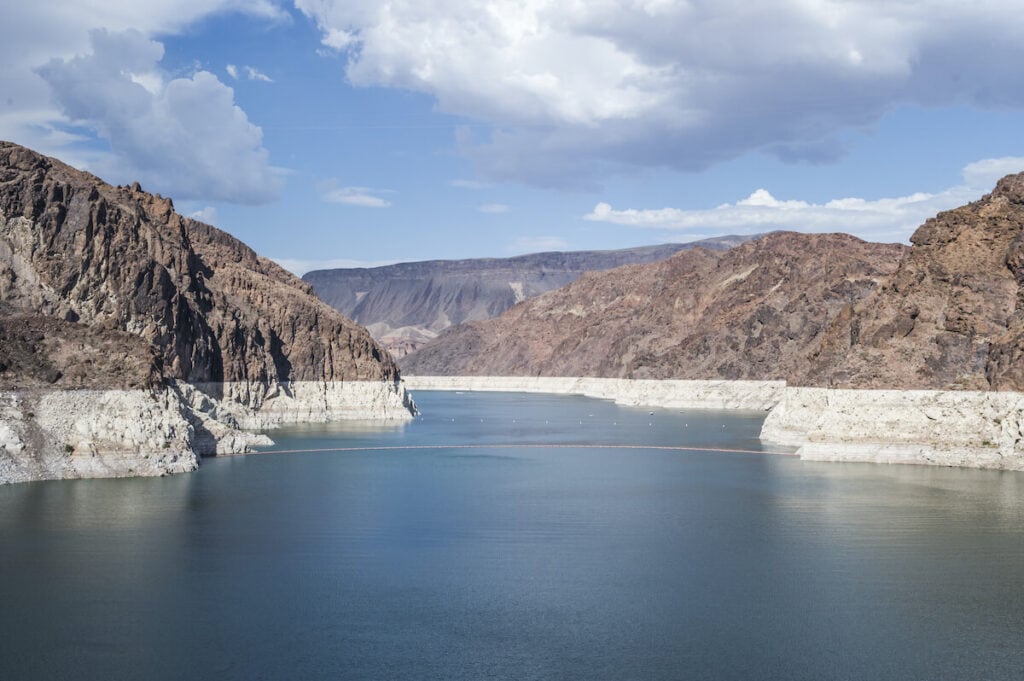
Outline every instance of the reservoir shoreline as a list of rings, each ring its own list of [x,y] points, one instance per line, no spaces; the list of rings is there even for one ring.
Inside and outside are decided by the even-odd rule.
[[[173,380],[155,389],[0,390],[0,484],[57,479],[158,476],[197,470],[202,457],[249,453],[253,447],[273,444],[270,438],[259,432],[288,424],[372,419],[401,421],[413,418],[417,409],[403,385],[387,381],[303,381],[277,382],[269,386],[258,383],[232,382],[196,384]]]
[[[782,381],[668,380],[557,377],[404,376],[403,382],[408,390],[453,390],[573,394],[612,400],[622,405],[686,409],[754,410],[768,413],[760,434],[762,442],[797,448],[795,454],[804,460],[934,465],[1024,471],[1024,394],[1017,392],[910,390],[858,390],[794,387]]]

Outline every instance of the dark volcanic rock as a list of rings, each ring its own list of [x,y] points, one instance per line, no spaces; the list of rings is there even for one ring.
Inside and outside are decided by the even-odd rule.
[[[606,270],[627,264],[652,262],[665,259],[682,250],[700,246],[711,249],[728,249],[752,237],[722,237],[688,244],[670,244],[609,251],[548,252],[501,259],[495,258],[405,263],[375,268],[339,269],[311,271],[304,276],[323,300],[367,328],[398,358],[408,354],[451,325],[495,317],[519,302],[568,284],[587,271]]]
[[[516,306],[497,319],[457,326],[403,361],[403,368],[411,374],[593,376],[632,378],[735,379],[785,379],[799,383],[817,368],[807,363],[833,325],[895,270],[905,246],[873,244],[842,234],[826,235],[775,233],[725,251],[687,250],[659,263],[628,266],[605,272],[587,274],[568,286]]]
[[[176,213],[170,200],[143,192],[139,186],[113,187],[95,177],[11,143],[0,143],[0,312],[6,315],[0,330],[5,342],[0,362],[10,368],[0,372],[0,387],[57,376],[57,386],[145,384],[158,376],[196,383],[236,381],[252,385],[255,402],[278,382],[305,380],[395,380],[396,365],[365,331],[316,298],[311,287],[224,232]],[[92,346],[88,353],[76,354],[83,346]]]

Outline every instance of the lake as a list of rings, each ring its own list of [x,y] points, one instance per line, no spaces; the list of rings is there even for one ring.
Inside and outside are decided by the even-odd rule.
[[[1024,663],[1024,479],[1021,473],[916,467],[803,462],[791,456],[758,452],[761,414],[637,409],[574,396],[424,392],[415,395],[424,415],[401,427],[358,423],[275,430],[276,452],[207,460],[197,473],[166,478],[45,482],[0,487],[0,678],[5,679],[715,679],[928,679],[1020,679]]]

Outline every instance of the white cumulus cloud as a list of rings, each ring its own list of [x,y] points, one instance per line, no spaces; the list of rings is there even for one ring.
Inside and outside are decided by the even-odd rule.
[[[218,221],[218,212],[216,208],[212,206],[207,206],[199,210],[193,212],[189,214],[189,217],[207,224],[216,226]]]
[[[207,71],[198,71],[189,78],[168,78],[159,68],[164,46],[133,30],[113,33],[103,29],[91,32],[91,52],[71,59],[52,59],[36,71],[51,86],[55,100],[68,120],[91,130],[109,142],[114,157],[92,169],[112,181],[140,180],[144,185],[181,199],[212,200],[254,204],[274,199],[283,190],[284,172],[270,166],[268,152],[262,145],[262,130],[249,121],[244,111],[234,104],[234,91]]]
[[[788,161],[829,162],[844,154],[841,132],[871,126],[896,105],[1024,108],[1024,15],[1014,3],[986,0],[970,3],[930,0],[882,3],[875,0],[773,0],[751,3],[711,0],[604,0],[598,3],[555,0],[443,0],[427,4],[413,0],[296,0],[296,6],[319,25],[324,45],[347,54],[346,76],[355,85],[395,87],[430,94],[442,111],[494,124],[495,128],[461,130],[458,145],[489,177],[547,184],[589,183],[607,173],[638,166],[696,170],[751,151],[763,151]]]
[[[93,100],[87,108],[113,114],[117,103],[96,107],[98,95],[87,93],[89,82],[73,83],[74,93],[58,92],[43,77],[40,69],[94,55],[91,32],[102,29],[112,36],[131,30],[149,38],[159,35],[177,35],[208,16],[229,12],[243,13],[273,23],[290,21],[290,15],[281,5],[281,0],[110,0],[49,0],[45,2],[6,3],[0,27],[0,136],[96,172],[113,181],[141,179],[146,186],[177,197],[185,195],[177,192],[184,170],[173,166],[167,176],[174,182],[160,183],[156,168],[160,163],[175,164],[181,155],[161,157],[151,145],[140,149],[135,145],[110,142],[109,149],[95,144],[100,126],[112,130],[117,120],[70,120],[66,104],[82,104],[83,97]],[[108,67],[118,66],[137,87],[159,98],[171,79],[154,64],[137,64],[138,52],[131,51],[123,53],[107,52]],[[213,199],[240,193],[247,202],[257,197],[251,191],[224,191],[230,180],[222,178],[210,185],[215,194],[205,198]],[[234,116],[211,117],[210,124],[228,124],[224,139],[238,141],[238,122]],[[267,170],[263,160],[263,169],[254,171],[271,179],[265,188],[268,197],[273,195],[281,179]],[[155,136],[182,137],[180,130],[152,130]],[[106,87],[113,74],[108,72],[91,86]],[[252,166],[241,166],[244,183],[251,183]],[[155,171],[128,178],[123,173],[149,168]],[[131,90],[120,83],[115,86],[116,92],[125,96]],[[229,164],[218,171],[222,176],[235,171]],[[209,168],[200,167],[195,170],[202,181]],[[133,94],[124,106],[137,107]]]
[[[752,233],[781,229],[810,232],[847,232],[871,241],[907,241],[915,228],[938,212],[956,207],[977,199],[991,188],[999,177],[1012,172],[1024,172],[1024,158],[1009,157],[979,161],[964,167],[962,184],[934,193],[920,192],[900,197],[874,199],[854,198],[840,198],[817,204],[801,200],[780,200],[764,189],[758,189],[745,198],[708,209],[684,209],[668,207],[657,209],[616,209],[606,202],[599,203],[583,219],[633,227],[707,234]]]

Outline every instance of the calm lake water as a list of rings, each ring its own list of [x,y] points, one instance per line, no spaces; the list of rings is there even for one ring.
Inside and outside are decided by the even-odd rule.
[[[758,450],[759,415],[632,409],[585,398],[541,395],[418,392],[424,416],[403,427],[337,426],[276,431],[280,450],[438,445],[434,448],[268,454],[210,460],[195,474],[156,479],[49,482],[0,487],[0,679],[713,679],[1020,680],[1024,671],[1024,474],[865,464],[814,464],[779,455],[621,448],[587,448],[585,444],[646,444]],[[555,448],[503,447],[514,443],[575,445]]]

